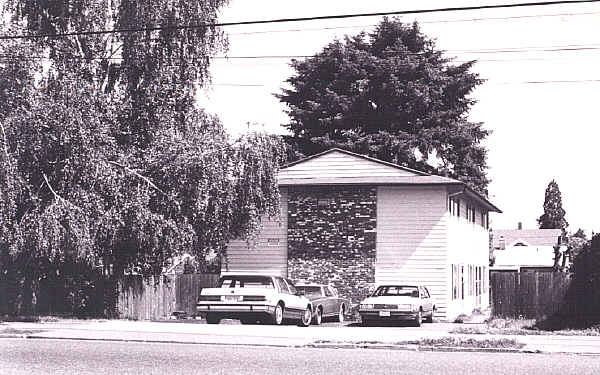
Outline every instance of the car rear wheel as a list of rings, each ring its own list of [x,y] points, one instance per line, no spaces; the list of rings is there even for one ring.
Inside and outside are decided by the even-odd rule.
[[[276,325],[281,325],[283,322],[283,318],[284,308],[282,304],[280,303],[276,306],[272,319],[272,323]]]
[[[435,311],[435,307],[433,307],[431,312],[430,315],[429,315],[423,320],[428,323],[433,323],[433,319]]]
[[[322,321],[322,310],[319,306],[316,311],[313,318],[313,323],[316,325],[321,325]]]
[[[420,327],[422,323],[423,318],[422,314],[422,310],[420,308],[414,320],[414,324],[416,327]]]
[[[307,327],[310,325],[312,318],[312,311],[310,306],[307,306],[303,313],[302,317],[300,320],[299,325],[303,327]]]
[[[206,316],[206,320],[208,324],[219,324],[221,319],[217,316],[212,314],[207,314]]]
[[[343,323],[344,321],[345,310],[345,306],[342,304],[340,306],[338,314],[337,319],[338,322]]]

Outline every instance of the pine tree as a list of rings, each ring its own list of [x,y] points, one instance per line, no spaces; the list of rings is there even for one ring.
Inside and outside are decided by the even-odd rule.
[[[296,73],[286,81],[291,88],[285,90],[277,97],[287,105],[291,121],[285,125],[293,134],[285,139],[291,149],[287,157],[294,159],[337,147],[428,172],[459,179],[486,195],[488,182],[486,157],[487,150],[482,143],[489,133],[483,124],[469,121],[468,112],[475,102],[470,93],[484,81],[472,69],[474,61],[458,64],[436,47],[434,40],[422,33],[417,23],[411,25],[402,23],[399,19],[386,18],[370,33],[362,33],[332,42],[314,56],[303,60],[292,60],[291,66]],[[426,163],[429,155],[439,159],[439,167]]]
[[[562,202],[561,193],[558,185],[554,179],[549,183],[545,193],[545,200],[543,206],[544,212],[537,220],[540,229],[562,229],[563,231],[568,227],[568,223],[565,219],[565,211],[562,206]]]

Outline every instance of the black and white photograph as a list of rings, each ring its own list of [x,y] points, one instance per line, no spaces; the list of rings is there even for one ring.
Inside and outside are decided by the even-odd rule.
[[[0,374],[386,374],[561,374],[595,375],[600,373],[600,212],[597,144],[600,139],[600,0],[531,1],[519,0],[303,0],[0,0]]]

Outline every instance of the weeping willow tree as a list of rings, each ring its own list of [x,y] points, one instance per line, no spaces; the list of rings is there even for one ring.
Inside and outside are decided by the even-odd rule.
[[[197,108],[195,99],[198,88],[210,84],[209,69],[211,56],[227,49],[227,41],[221,29],[206,25],[216,22],[218,12],[228,1],[204,0],[138,2],[134,1],[86,0],[47,2],[6,0],[1,34],[33,36],[0,44],[0,71],[3,100],[0,104],[1,145],[0,178],[0,272],[9,275],[29,293],[21,298],[26,303],[48,266],[59,260],[76,260],[94,266],[111,264],[113,277],[130,268],[147,275],[159,273],[167,260],[186,251],[201,257],[209,251],[224,252],[227,242],[234,237],[252,237],[260,227],[260,217],[279,215],[279,197],[275,174],[283,158],[284,148],[279,138],[263,134],[248,134],[234,140],[227,135],[218,119]],[[88,32],[114,29],[127,32]],[[200,27],[181,28],[181,24]]]

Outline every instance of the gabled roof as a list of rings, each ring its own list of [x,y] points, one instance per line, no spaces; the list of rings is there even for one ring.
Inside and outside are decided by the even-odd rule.
[[[363,159],[371,162],[376,163],[401,170],[413,173],[417,175],[429,175],[428,173],[402,166],[364,155],[355,153],[345,150],[338,148],[333,148],[317,154],[315,154],[307,157],[288,164],[282,167],[281,169],[285,169],[299,164],[304,163],[316,158],[319,158],[325,155],[333,153],[340,153],[348,155],[352,157]]]
[[[527,246],[538,247],[545,246],[549,246],[551,247],[557,244],[558,238],[562,233],[562,229],[530,229],[520,230],[517,229],[513,230],[493,230],[493,244],[494,248],[500,248],[501,239],[503,239],[505,247],[513,246],[518,243],[522,243]]]
[[[279,186],[342,185],[402,185],[429,186],[434,185],[455,186],[456,194],[462,194],[474,200],[491,212],[502,212],[485,197],[470,188],[462,182],[451,178],[433,175],[427,173],[359,154],[336,148],[290,163],[280,169],[278,176]]]

